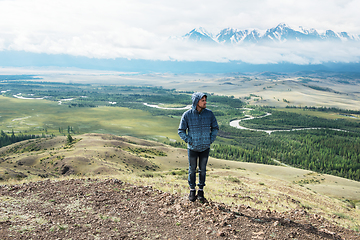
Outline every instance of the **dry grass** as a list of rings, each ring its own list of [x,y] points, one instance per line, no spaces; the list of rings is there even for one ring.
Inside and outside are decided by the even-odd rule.
[[[303,209],[310,213],[327,219],[336,224],[358,231],[360,224],[360,208],[350,208],[348,203],[339,199],[333,198],[320,194],[300,185],[291,183],[287,181],[274,178],[261,174],[258,175],[244,170],[235,169],[225,170],[214,169],[208,172],[207,183],[205,189],[206,197],[211,200],[217,202],[222,202],[229,205],[246,205],[258,209],[266,210],[268,209],[280,212],[286,212],[295,209]],[[163,173],[149,173],[149,175],[129,174],[123,174],[115,176],[106,176],[111,178],[115,177],[124,181],[137,185],[151,186],[157,189],[167,192],[180,195],[186,198],[189,191],[186,174],[173,174],[171,170]]]
[[[310,213],[325,218],[338,225],[354,230],[359,231],[360,223],[360,209],[351,207],[346,201],[322,195],[305,187],[282,180],[240,169],[232,169],[228,170],[216,169],[208,170],[207,184],[205,188],[206,196],[209,200],[235,206],[241,205],[245,205],[264,210],[270,209],[279,212],[286,212],[294,209],[305,210]],[[157,189],[187,198],[188,193],[187,174],[185,170],[179,170],[160,172],[138,173],[123,173],[115,175],[99,175],[87,176],[93,178],[102,179],[115,178],[135,185],[150,186]],[[20,201],[17,199],[1,198],[1,207],[14,211],[10,206],[20,204],[11,201]],[[7,181],[6,184],[10,185],[19,184],[26,182],[43,180],[40,178],[33,177],[29,179]],[[66,206],[75,209],[80,209],[83,211],[91,211],[91,209],[82,209],[78,202],[75,201],[72,205]],[[85,178],[77,176],[64,176],[57,180],[66,180],[76,178]],[[22,218],[26,218],[26,213],[19,213],[18,216]],[[41,217],[31,220],[37,222],[42,222]],[[6,216],[2,216],[2,221],[7,220]],[[31,200],[36,202],[36,196]]]
[[[66,140],[61,138],[57,142],[53,139],[49,140],[59,149],[54,148],[47,142],[40,142],[47,146],[48,150],[41,150],[29,153],[10,153],[4,157],[10,160],[0,163],[0,173],[6,171],[15,171],[27,173],[28,177],[22,179],[10,178],[1,184],[11,185],[44,180],[36,174],[45,171],[52,172],[57,166],[69,165],[74,173],[67,175],[56,174],[56,179],[81,178],[115,178],[137,185],[150,185],[157,189],[182,196],[186,198],[188,194],[187,171],[187,155],[185,149],[177,149],[154,142],[133,138],[117,137],[112,135],[86,134],[75,138],[82,139],[69,148],[65,148],[59,142]],[[217,202],[221,202],[231,205],[247,205],[259,209],[268,209],[280,212],[289,211],[293,209],[304,209],[309,212],[321,216],[348,228],[357,230],[360,225],[360,210],[356,203],[360,198],[360,183],[328,175],[322,175],[309,171],[294,168],[247,163],[210,158],[208,166],[207,184],[205,188],[206,197]],[[147,148],[164,152],[166,156],[154,156],[150,159],[122,149],[130,147],[135,148]],[[25,164],[12,168],[20,160],[24,160],[27,155],[32,157],[29,165]],[[2,207],[11,209],[11,199],[1,199],[3,203]],[[144,168],[145,164],[158,166],[150,171]],[[79,203],[75,202],[70,206],[75,209],[80,208]],[[50,163],[52,159],[59,161],[57,165]],[[34,220],[41,222],[41,218]],[[35,195],[32,201],[36,201]]]

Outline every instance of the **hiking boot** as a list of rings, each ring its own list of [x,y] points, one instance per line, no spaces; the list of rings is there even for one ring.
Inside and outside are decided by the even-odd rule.
[[[205,197],[204,196],[204,191],[202,190],[198,190],[198,198],[201,203],[202,201],[202,203],[206,201]]]
[[[190,190],[189,199],[192,203],[193,202],[197,199],[196,193],[196,190]]]

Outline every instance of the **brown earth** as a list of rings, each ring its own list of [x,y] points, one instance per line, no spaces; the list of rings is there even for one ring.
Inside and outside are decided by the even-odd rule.
[[[0,185],[0,239],[360,239],[359,233],[332,224],[320,216],[308,213],[302,209],[296,209],[283,213],[272,211],[258,210],[245,205],[227,205],[210,201],[203,204],[198,201],[193,203],[188,201],[187,196],[182,196],[178,194],[171,194],[155,189],[150,186],[137,186],[125,183],[117,179],[85,179],[53,180],[40,181],[14,185]]]

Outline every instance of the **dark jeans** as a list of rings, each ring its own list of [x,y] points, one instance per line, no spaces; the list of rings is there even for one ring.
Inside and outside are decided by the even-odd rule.
[[[206,167],[208,160],[210,148],[202,152],[198,152],[188,149],[189,170],[188,182],[190,187],[190,189],[195,189],[196,183],[196,177],[197,159],[199,159],[199,183],[198,185],[201,190],[205,185],[206,171]]]

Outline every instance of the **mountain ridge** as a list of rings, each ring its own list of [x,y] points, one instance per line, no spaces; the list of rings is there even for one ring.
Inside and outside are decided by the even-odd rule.
[[[297,30],[284,23],[280,23],[275,27],[263,31],[256,29],[249,29],[241,30],[233,28],[224,28],[217,34],[212,34],[206,31],[203,27],[195,28],[181,38],[185,40],[195,41],[201,43],[233,44],[250,43],[284,42],[289,41],[336,41],[340,42],[355,41],[360,41],[360,35],[350,34],[346,32],[336,32],[332,30],[327,30],[323,33],[319,33],[319,31],[313,28],[307,29],[301,26],[300,25]]]

